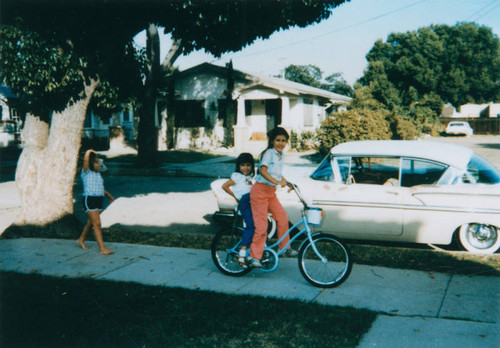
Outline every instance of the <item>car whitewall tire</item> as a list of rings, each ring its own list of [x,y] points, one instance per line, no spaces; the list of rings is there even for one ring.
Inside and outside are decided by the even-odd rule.
[[[480,254],[494,254],[500,247],[500,242],[499,229],[495,226],[483,224],[472,223],[461,226],[459,233],[459,240],[464,249],[470,252]]]

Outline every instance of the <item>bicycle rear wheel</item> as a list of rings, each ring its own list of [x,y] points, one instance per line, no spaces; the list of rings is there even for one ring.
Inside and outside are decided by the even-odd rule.
[[[241,232],[236,228],[231,229],[224,229],[218,232],[212,241],[211,252],[212,259],[218,269],[223,273],[230,276],[241,276],[249,272],[250,268],[245,269],[240,266],[238,262],[238,255],[240,247],[241,237]]]
[[[319,252],[326,260],[325,262],[321,261],[320,257],[316,254],[310,241],[306,242],[300,249],[298,262],[300,271],[303,276],[308,282],[317,287],[326,288],[336,287],[345,281],[349,276],[352,269],[352,263],[350,251],[346,245],[332,236],[325,234],[320,234],[313,237],[314,244]]]

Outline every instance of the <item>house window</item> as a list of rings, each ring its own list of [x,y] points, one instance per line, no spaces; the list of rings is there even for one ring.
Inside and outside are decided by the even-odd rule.
[[[123,110],[123,122],[130,122],[131,120],[130,114],[130,110],[128,108]]]
[[[251,115],[252,115],[252,109],[253,101],[251,100],[245,100],[245,114],[246,116]]]
[[[175,103],[175,123],[176,127],[203,127],[205,124],[205,118],[204,101],[196,100],[176,100]]]
[[[303,122],[305,127],[310,127],[314,126],[314,122],[313,111],[314,107],[312,106],[314,105],[304,104],[304,118]]]

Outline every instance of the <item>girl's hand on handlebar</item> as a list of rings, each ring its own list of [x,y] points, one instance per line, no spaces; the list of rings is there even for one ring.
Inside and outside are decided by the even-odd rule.
[[[287,182],[285,178],[283,176],[280,181],[279,180],[278,185],[281,185],[279,186],[283,187],[287,186]]]

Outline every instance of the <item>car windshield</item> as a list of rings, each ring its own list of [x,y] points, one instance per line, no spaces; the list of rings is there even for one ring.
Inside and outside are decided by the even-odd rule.
[[[315,180],[324,181],[333,181],[334,177],[331,165],[331,156],[327,155],[316,169],[311,175],[311,178]]]
[[[466,171],[462,178],[463,183],[470,184],[495,184],[500,183],[500,173],[496,168],[483,158],[475,154],[471,159],[469,163]]]

